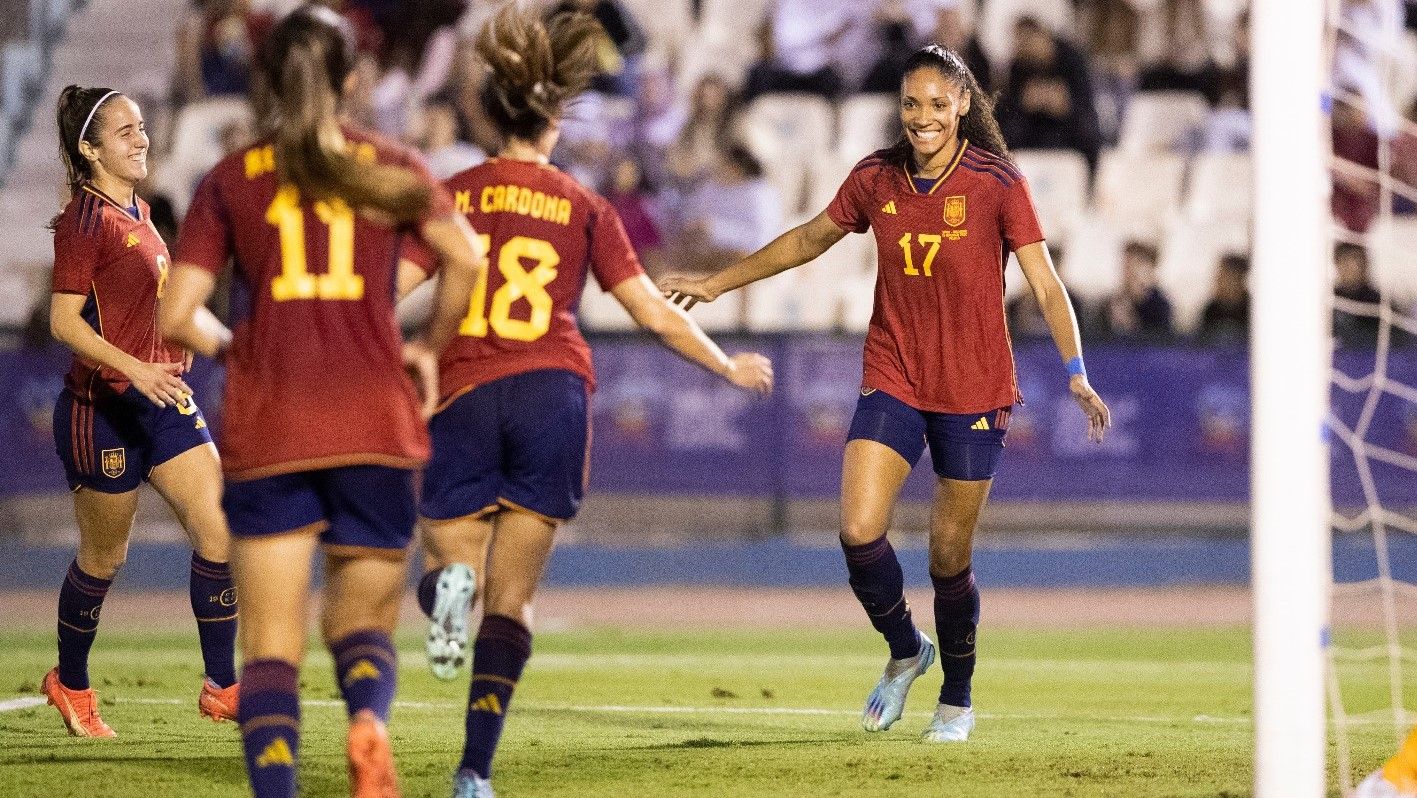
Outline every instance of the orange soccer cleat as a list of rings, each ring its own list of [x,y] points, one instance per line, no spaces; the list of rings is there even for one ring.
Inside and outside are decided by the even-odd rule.
[[[219,687],[209,678],[204,678],[198,704],[201,716],[219,722],[228,720],[236,722],[239,703],[239,682],[224,688]]]
[[[60,684],[57,667],[46,674],[42,682],[41,688],[49,704],[57,708],[70,734],[81,737],[108,738],[117,736],[113,729],[104,722],[98,713],[98,699],[95,692],[91,689],[76,690],[70,689]]]
[[[400,798],[389,737],[384,723],[367,709],[355,714],[350,721],[347,750],[351,793],[352,798]]]

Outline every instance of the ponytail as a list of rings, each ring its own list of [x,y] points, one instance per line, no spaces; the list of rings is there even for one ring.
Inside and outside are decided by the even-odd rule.
[[[948,80],[960,86],[970,94],[970,109],[959,121],[958,137],[1001,158],[1012,160],[995,115],[995,98],[982,90],[975,76],[958,54],[939,45],[931,44],[919,49],[907,59],[902,76],[902,84],[906,76],[921,68],[935,68]],[[885,151],[884,158],[888,163],[908,168],[914,150],[903,134],[900,139]]]
[[[96,148],[99,144],[99,131],[102,127],[103,107],[111,97],[120,96],[115,90],[104,87],[82,87],[70,84],[61,91],[57,103],[56,116],[61,160],[65,168],[67,189],[71,197],[79,191],[81,184],[93,178],[93,166],[83,155],[79,146],[80,140],[87,141]]]
[[[352,33],[343,19],[325,7],[306,6],[286,17],[271,34],[264,57],[264,90],[272,107],[262,120],[273,140],[277,170],[282,181],[296,186],[310,199],[340,197],[353,206],[374,208],[403,223],[422,218],[431,204],[431,191],[422,179],[406,168],[367,162],[355,156],[340,129],[338,118],[339,94],[354,65],[355,51]]]
[[[603,26],[590,14],[567,12],[559,13],[544,21],[539,15],[519,9],[516,3],[507,3],[496,15],[485,23],[475,42],[476,51],[492,71],[480,98],[484,110],[503,136],[535,141],[563,114],[566,103],[586,88],[599,69],[597,47],[606,37]]]

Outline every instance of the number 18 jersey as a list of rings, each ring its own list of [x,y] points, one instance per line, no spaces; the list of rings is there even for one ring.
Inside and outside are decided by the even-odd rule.
[[[230,481],[361,464],[416,468],[426,460],[430,447],[412,383],[402,368],[401,339],[394,315],[396,271],[404,237],[417,233],[414,225],[399,229],[357,212],[339,198],[313,202],[277,178],[272,145],[264,141],[221,161],[198,187],[179,236],[175,261],[218,273],[234,259],[232,298],[233,340],[228,354],[221,443],[224,470]],[[423,176],[434,194],[427,218],[451,215],[451,201],[412,151],[368,133],[344,130],[357,161],[399,165]]]
[[[485,276],[474,289],[469,310],[454,341],[443,352],[440,364],[440,393],[444,404],[475,387],[512,375],[543,369],[563,369],[579,374],[593,390],[594,378],[589,349],[577,326],[576,313],[589,272],[606,292],[643,271],[618,216],[606,200],[551,165],[496,158],[451,177],[445,184],[452,192],[455,204],[481,238],[489,259]]]

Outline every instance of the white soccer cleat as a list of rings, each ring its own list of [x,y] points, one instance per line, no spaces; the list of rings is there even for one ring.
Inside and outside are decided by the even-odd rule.
[[[470,770],[459,770],[455,775],[453,798],[496,798],[489,779],[478,776]]]
[[[975,724],[975,715],[971,707],[960,707],[944,704],[939,704],[931,722],[922,735],[922,741],[933,743],[962,742],[966,741]]]
[[[447,681],[455,679],[460,669],[468,663],[468,614],[476,586],[475,575],[470,567],[461,563],[453,563],[443,568],[438,577],[433,610],[426,642],[426,650],[429,667],[436,678]]]
[[[868,698],[862,717],[862,728],[869,732],[885,731],[902,716],[908,692],[913,681],[928,670],[935,660],[936,647],[926,635],[917,631],[920,642],[920,651],[913,657],[897,660],[889,660],[882,677]]]

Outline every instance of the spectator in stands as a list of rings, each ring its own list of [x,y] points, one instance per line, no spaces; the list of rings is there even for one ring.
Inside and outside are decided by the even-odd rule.
[[[174,105],[180,106],[209,96],[226,95],[246,95],[250,88],[251,65],[255,54],[274,22],[269,13],[251,11],[249,0],[194,0],[177,29]]]
[[[1216,100],[1216,67],[1211,56],[1205,8],[1201,0],[1163,0],[1142,12],[1142,66],[1137,89],[1143,91],[1188,91],[1202,94],[1213,104]]]
[[[1239,15],[1232,33],[1233,59],[1228,66],[1219,67],[1215,74],[1215,103],[1201,135],[1201,148],[1208,150],[1243,152],[1249,150],[1252,128],[1249,104],[1249,13],[1245,12]]]
[[[1403,37],[1404,10],[1401,0],[1342,0],[1338,3],[1340,18],[1334,41],[1332,79],[1334,84],[1361,98],[1361,103],[1366,109],[1368,123],[1375,134],[1384,140],[1390,140],[1399,128],[1400,114],[1388,89],[1388,71],[1395,63],[1402,64],[1406,59],[1406,49]]]
[[[762,166],[745,146],[734,143],[720,153],[711,175],[687,197],[679,212],[679,233],[674,267],[675,273],[715,273],[768,243],[782,224],[782,200],[775,189],[763,178]]]
[[[680,188],[690,187],[701,179],[712,169],[719,152],[731,144],[738,115],[739,101],[727,81],[722,75],[711,73],[700,78],[692,93],[687,120],[666,152],[669,182]]]
[[[1212,294],[1202,313],[1198,334],[1200,341],[1210,344],[1242,344],[1248,340],[1250,313],[1247,279],[1249,267],[1249,257],[1242,254],[1225,254],[1219,261]]]
[[[601,73],[591,82],[590,90],[604,94],[625,97],[636,97],[639,72],[639,59],[647,47],[647,37],[632,13],[618,0],[563,0],[552,8],[548,16],[567,11],[578,11],[591,14],[601,23],[605,36],[596,49]]]
[[[631,244],[651,278],[655,278],[665,271],[664,241],[657,218],[659,214],[655,207],[649,184],[639,163],[632,157],[621,157],[614,169],[611,184],[605,194],[606,198],[619,215]]]
[[[383,36],[376,54],[380,75],[372,89],[373,119],[376,129],[389,136],[402,137],[407,131],[412,113],[424,100],[441,90],[449,80],[458,50],[458,36],[454,27],[467,8],[467,0],[402,0],[398,2],[381,2],[366,0],[361,4],[373,10],[373,17]]]
[[[1156,341],[1169,339],[1173,333],[1171,303],[1161,289],[1157,279],[1158,249],[1155,245],[1133,240],[1124,246],[1122,284],[1120,289],[1104,301],[1097,318],[1097,328],[1100,333],[1111,337]]]
[[[1031,290],[1024,290],[1006,303],[1007,324],[1011,337],[1015,339],[1040,338],[1051,338],[1051,331],[1034,294]],[[1069,285],[1063,272],[1064,260],[1064,251],[1058,247],[1050,247],[1054,267],[1064,285],[1076,319],[1081,323],[1086,317],[1079,296]]]
[[[1372,348],[1376,343],[1380,327],[1377,315],[1381,295],[1370,281],[1368,253],[1363,246],[1347,242],[1341,242],[1335,246],[1334,255],[1336,275],[1334,293],[1336,298],[1372,306],[1367,313],[1352,312],[1360,309],[1336,307],[1333,316],[1333,334],[1336,341],[1344,346],[1354,348]]]
[[[763,33],[761,59],[750,68],[743,89],[745,103],[765,93],[792,92],[815,94],[834,100],[841,95],[845,81],[837,62],[860,57],[860,50],[851,43],[863,33],[870,39],[870,26],[878,0],[776,0]]]
[[[1417,97],[1415,97],[1406,110],[1406,122],[1390,146],[1391,170],[1394,180],[1408,189],[1396,189],[1394,199],[1394,213],[1406,215],[1417,213],[1417,195],[1413,195],[1417,188]]]
[[[1015,53],[1000,100],[999,120],[1009,146],[1014,149],[1058,148],[1075,150],[1084,156],[1091,171],[1095,171],[1102,140],[1093,95],[1090,67],[1086,56],[1079,48],[1052,34],[1036,18],[1024,16],[1015,24]]]
[[[1333,182],[1331,205],[1333,215],[1348,229],[1359,233],[1366,232],[1378,211],[1379,189],[1374,172],[1378,168],[1379,140],[1363,110],[1352,104],[1339,93],[1334,101],[1331,116],[1331,138],[1333,153],[1336,159],[1332,170]]]
[[[426,164],[435,177],[443,181],[459,172],[485,161],[487,157],[485,152],[477,147],[460,139],[457,113],[450,94],[440,94],[427,101],[415,116],[409,137],[412,142],[424,153]]]
[[[913,52],[928,43],[940,44],[960,55],[986,91],[991,87],[991,67],[977,37],[965,18],[959,0],[886,0],[878,13],[878,36],[883,54],[870,69],[861,88],[861,92],[897,94],[904,71],[904,64]]]
[[[1138,50],[1140,34],[1140,15],[1129,0],[1082,0],[1080,7],[1079,33],[1093,60],[1095,86],[1100,126],[1106,141],[1116,142],[1131,94],[1135,91],[1140,67]]]

